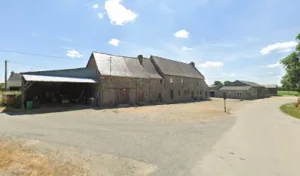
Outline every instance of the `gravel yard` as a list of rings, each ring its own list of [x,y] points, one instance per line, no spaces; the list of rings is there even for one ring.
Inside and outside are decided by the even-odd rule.
[[[229,100],[227,102],[230,113],[223,113],[223,99],[213,99],[213,101],[179,104],[122,108],[99,110],[88,109],[73,111],[27,115],[14,115],[0,114],[0,132],[6,138],[19,138],[22,140],[34,140],[45,145],[38,146],[48,146],[53,152],[57,151],[63,156],[68,155],[73,161],[86,161],[85,163],[91,172],[90,175],[103,175],[107,176],[120,175],[160,175],[164,176],[167,175],[190,175],[191,168],[201,159],[202,155],[209,151],[213,145],[222,135],[226,131],[235,123],[235,118],[231,113],[235,112],[247,104],[252,103],[247,101]]]

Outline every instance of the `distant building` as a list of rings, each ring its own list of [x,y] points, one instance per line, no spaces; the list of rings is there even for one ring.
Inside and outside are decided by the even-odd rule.
[[[276,84],[272,84],[268,85],[264,85],[268,92],[270,96],[274,96],[277,95],[278,87]]]
[[[220,88],[218,92],[218,97],[223,97],[223,94],[226,93],[227,97],[227,98],[238,99],[243,99],[247,100],[264,98],[268,96],[268,94],[265,87],[259,84],[253,82],[247,81],[243,81],[237,80],[233,82],[232,82],[229,84]]]
[[[209,86],[209,93],[210,97],[217,97],[219,89],[223,86],[221,85],[213,85]]]
[[[22,77],[20,73],[11,72],[11,74],[9,78],[8,77],[7,85],[7,89],[10,90],[14,90],[16,91],[20,90],[21,86],[21,79]]]

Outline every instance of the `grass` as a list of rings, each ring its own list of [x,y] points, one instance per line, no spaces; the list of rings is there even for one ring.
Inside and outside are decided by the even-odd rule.
[[[62,158],[58,159],[57,154],[45,154],[38,152],[30,147],[26,142],[7,140],[0,140],[0,174],[9,175],[20,175],[33,176],[44,175],[55,176],[64,175],[68,176],[77,175],[88,175],[88,171],[79,164],[75,164],[69,161],[62,160]]]
[[[299,92],[295,91],[278,91],[278,95],[281,96],[300,96]]]
[[[291,103],[289,104],[285,104],[280,107],[281,111],[282,111],[287,114],[289,114],[289,115],[294,117],[300,119],[300,110],[299,106],[298,109],[295,105],[295,103]]]

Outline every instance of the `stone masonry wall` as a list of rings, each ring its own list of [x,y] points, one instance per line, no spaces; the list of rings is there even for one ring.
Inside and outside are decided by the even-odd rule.
[[[173,76],[167,75],[164,78],[165,83],[164,86],[164,100],[167,102],[175,102],[188,101],[192,101],[192,94],[194,94],[194,98],[199,99],[208,99],[209,97],[208,89],[206,84],[204,80],[203,79],[191,78],[177,76]],[[173,92],[173,98],[171,98],[171,89]],[[170,82],[171,77],[173,79],[173,83]]]

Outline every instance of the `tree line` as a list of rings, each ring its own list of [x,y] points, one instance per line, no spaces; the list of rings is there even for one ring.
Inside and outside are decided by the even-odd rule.
[[[294,90],[300,92],[300,32],[295,39],[298,41],[298,45],[296,46],[295,51],[290,54],[286,57],[281,60],[281,64],[282,64],[286,72],[281,81],[282,85],[282,88],[288,90]]]

